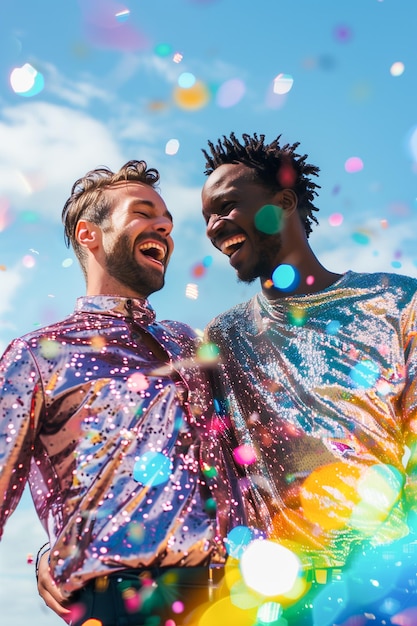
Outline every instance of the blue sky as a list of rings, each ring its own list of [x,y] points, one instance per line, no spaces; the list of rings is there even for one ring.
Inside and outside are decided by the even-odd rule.
[[[202,148],[224,134],[264,133],[269,141],[281,134],[285,142],[300,142],[299,151],[320,168],[319,225],[311,237],[311,245],[325,266],[334,271],[391,271],[417,276],[417,59],[416,54],[417,4],[408,0],[168,0],[139,1],[85,0],[58,2],[50,0],[3,0],[0,10],[0,324],[0,351],[15,337],[71,313],[76,297],[84,292],[83,279],[72,252],[64,247],[60,214],[74,180],[96,166],[107,165],[116,170],[130,158],[142,158],[161,171],[160,190],[174,216],[176,249],[168,271],[166,289],[150,298],[160,319],[180,319],[200,330],[216,314],[253,295],[258,285],[239,285],[226,260],[206,242],[200,210],[200,190],[204,181]],[[0,552],[0,604],[4,621],[15,626],[61,624],[61,620],[45,612],[35,590],[32,565],[26,559],[43,540],[43,532],[34,519],[28,496],[8,523]],[[36,75],[33,91],[16,93],[16,81],[29,66]],[[274,93],[274,81],[281,74],[291,89],[285,94]],[[179,147],[175,154],[166,153],[169,140],[177,140]],[[178,87],[191,74],[196,84],[188,89]],[[359,171],[347,171],[354,156],[361,161]],[[189,285],[197,285],[198,298],[186,294]],[[194,109],[183,103],[194,94]],[[278,91],[284,80],[275,82]]]

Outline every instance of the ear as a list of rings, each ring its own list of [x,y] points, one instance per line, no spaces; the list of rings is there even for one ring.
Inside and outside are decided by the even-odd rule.
[[[101,230],[99,226],[87,220],[81,219],[77,222],[76,231],[76,239],[80,245],[91,250],[98,247],[100,245],[102,236]]]
[[[297,209],[298,202],[298,198],[295,192],[292,189],[286,188],[277,192],[277,204],[284,210],[287,215],[289,215]]]

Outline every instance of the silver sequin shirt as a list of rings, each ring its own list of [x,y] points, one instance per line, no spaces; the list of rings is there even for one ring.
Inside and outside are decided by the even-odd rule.
[[[214,396],[218,414],[218,432],[222,435],[227,462],[224,472],[233,488],[229,500],[235,505],[231,525],[245,524],[289,546],[309,566],[341,565],[354,544],[364,539],[379,542],[389,541],[408,534],[407,515],[417,509],[416,472],[417,395],[416,390],[417,358],[417,280],[408,277],[386,274],[360,274],[348,272],[330,287],[320,293],[269,300],[261,293],[216,318],[207,327],[207,338],[220,347],[224,373],[223,385],[218,381]]]

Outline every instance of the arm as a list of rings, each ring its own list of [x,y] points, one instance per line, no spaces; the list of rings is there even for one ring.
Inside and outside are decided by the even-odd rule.
[[[15,340],[6,350],[0,361],[0,537],[1,537],[5,523],[16,507],[22,495],[28,477],[35,437],[36,426],[38,421],[37,402],[37,397],[42,396],[39,373],[34,360],[26,343],[20,340]]]
[[[51,576],[49,566],[49,557],[50,549],[43,546],[38,552],[36,572],[38,591],[46,605],[60,617],[69,623],[71,618],[71,610],[65,607],[68,603],[68,599],[63,596],[56,585]]]

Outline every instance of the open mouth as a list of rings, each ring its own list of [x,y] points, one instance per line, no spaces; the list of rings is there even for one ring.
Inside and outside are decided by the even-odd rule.
[[[145,242],[139,245],[139,249],[143,255],[161,264],[163,264],[166,257],[167,251],[166,247],[161,244],[157,242],[151,241],[153,242]]]
[[[246,240],[246,235],[235,235],[222,243],[220,247],[221,252],[229,257],[229,258],[236,252],[240,249]]]

